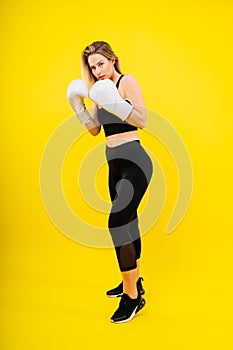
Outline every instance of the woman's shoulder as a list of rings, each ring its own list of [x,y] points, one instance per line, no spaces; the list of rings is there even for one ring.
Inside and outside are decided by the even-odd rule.
[[[141,89],[139,84],[137,80],[133,74],[125,74],[121,80],[120,91],[120,93],[123,98],[127,98],[133,102],[134,103],[140,105],[144,105],[144,101]]]
[[[125,83],[130,82],[135,82],[136,80],[135,76],[132,74],[124,74],[123,79],[122,77],[122,81],[127,82]]]
[[[125,74],[122,79],[122,88],[125,89],[129,87],[138,86],[139,86],[138,82],[136,78],[133,74]]]

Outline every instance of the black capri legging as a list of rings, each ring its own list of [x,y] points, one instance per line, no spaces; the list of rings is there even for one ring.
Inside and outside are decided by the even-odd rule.
[[[119,146],[113,147],[106,146],[106,156],[109,168],[109,188],[112,204],[112,208],[109,217],[108,226],[114,245],[119,265],[121,271],[127,271],[137,268],[136,260],[140,258],[141,250],[141,241],[138,223],[137,209],[146,190],[151,179],[153,168],[151,160],[139,141],[130,141]]]

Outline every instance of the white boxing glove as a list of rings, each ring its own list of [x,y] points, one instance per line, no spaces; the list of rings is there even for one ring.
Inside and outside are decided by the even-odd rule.
[[[91,118],[89,113],[86,109],[84,103],[84,98],[89,96],[88,95],[88,89],[85,82],[82,80],[78,79],[76,80],[72,80],[67,89],[67,97],[69,102],[79,121],[82,125],[84,125],[89,122]]]
[[[89,94],[90,99],[109,112],[114,114],[118,117],[123,121],[128,117],[131,112],[133,108],[132,104],[130,104],[123,99],[120,95],[115,85],[112,80],[108,79],[103,79],[105,80],[100,80],[95,83],[92,87]]]

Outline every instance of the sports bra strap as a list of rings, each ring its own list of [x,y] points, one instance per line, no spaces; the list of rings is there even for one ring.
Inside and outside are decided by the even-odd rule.
[[[119,78],[116,84],[116,88],[118,89],[120,82],[124,75],[123,73]]]

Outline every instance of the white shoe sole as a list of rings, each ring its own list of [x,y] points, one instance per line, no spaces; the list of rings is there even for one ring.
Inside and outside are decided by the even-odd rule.
[[[114,323],[118,324],[123,323],[125,323],[131,321],[134,317],[136,313],[142,309],[145,305],[146,304],[145,299],[141,299],[141,301],[139,305],[135,307],[135,308],[129,318],[121,321],[115,321],[111,319],[111,322]]]
[[[107,295],[106,293],[107,297],[111,298],[115,298],[122,297],[123,293],[116,295]]]

